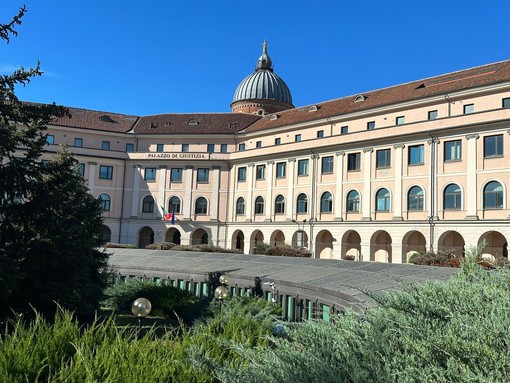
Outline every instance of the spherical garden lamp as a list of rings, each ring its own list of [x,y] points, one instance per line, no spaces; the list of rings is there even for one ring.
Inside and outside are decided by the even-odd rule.
[[[139,325],[138,333],[138,337],[139,339],[141,335],[142,323],[143,319],[149,315],[151,311],[152,308],[151,303],[148,299],[144,298],[137,298],[133,303],[131,309],[133,315],[138,319]]]
[[[220,284],[224,285],[228,285],[228,280],[227,276],[223,274],[223,275],[220,276],[219,279]]]
[[[228,279],[226,275],[222,275],[219,277],[219,281],[221,285],[216,288],[214,292],[214,297],[220,301],[220,311],[222,308],[224,298],[225,300],[228,296],[228,290],[224,285],[228,285]]]

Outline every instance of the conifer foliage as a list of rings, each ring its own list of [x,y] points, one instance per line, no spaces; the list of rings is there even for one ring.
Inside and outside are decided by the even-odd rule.
[[[45,149],[46,137],[46,127],[54,118],[67,114],[67,109],[54,105],[44,105],[22,102],[15,95],[16,87],[27,85],[33,77],[42,75],[38,63],[35,68],[27,70],[21,68],[9,75],[0,75],[0,316],[8,315],[13,311],[31,312],[31,305],[42,313],[52,314],[56,307],[54,300],[63,307],[83,313],[87,313],[98,304],[105,281],[106,256],[94,249],[101,244],[101,216],[100,205],[88,192],[83,179],[76,170],[76,159],[64,151],[49,163],[42,163],[41,156]],[[9,24],[0,24],[0,39],[8,43],[10,38],[17,35],[15,28],[20,25],[26,10],[23,6]]]

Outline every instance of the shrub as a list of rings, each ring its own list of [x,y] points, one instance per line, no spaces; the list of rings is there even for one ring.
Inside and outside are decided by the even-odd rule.
[[[269,244],[263,243],[259,243],[255,245],[254,249],[254,253],[256,254],[263,255],[267,255],[267,252],[270,246]]]
[[[298,257],[311,257],[312,254],[305,248],[296,248],[286,245],[270,247],[265,251],[267,255],[277,256]]]
[[[103,246],[106,248],[118,248],[133,249],[137,249],[137,247],[135,245],[131,244],[124,244],[112,243],[108,243]]]
[[[233,249],[226,249],[221,247],[205,244],[198,245],[177,245],[171,248],[171,250],[178,251],[185,251],[202,252],[223,253],[227,253],[242,254],[243,252],[239,250]]]
[[[163,242],[161,243],[153,243],[146,246],[145,245],[145,249],[156,250],[170,250],[174,247],[178,245],[175,244],[170,242]]]
[[[450,267],[460,267],[463,258],[456,256],[454,252],[450,251],[440,251],[436,253],[428,252],[424,254],[419,254],[415,256],[416,253],[410,257],[409,262],[419,265],[437,266]]]

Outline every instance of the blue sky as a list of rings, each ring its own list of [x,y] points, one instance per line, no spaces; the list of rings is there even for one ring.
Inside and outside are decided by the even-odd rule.
[[[508,35],[510,2],[506,0],[423,0],[305,1],[301,0],[245,1],[206,1],[64,0],[5,0],[0,3],[0,22],[7,22],[24,2],[29,11],[18,29],[20,35],[8,44],[0,43],[0,75],[20,66],[30,67],[40,60],[44,75],[18,91],[19,97],[26,101],[48,102],[96,110],[140,115],[194,112],[227,112],[237,85],[253,71],[265,38],[277,74],[289,85],[295,106],[303,106],[510,58]]]

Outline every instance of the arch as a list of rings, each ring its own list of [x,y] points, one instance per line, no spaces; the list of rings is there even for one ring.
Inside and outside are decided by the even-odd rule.
[[[195,201],[195,214],[200,215],[207,215],[208,213],[208,202],[206,198],[204,197],[198,197]]]
[[[348,230],[343,234],[342,239],[341,248],[342,258],[347,259],[361,260],[361,238],[358,232],[354,230]]]
[[[263,244],[264,240],[264,236],[262,232],[259,230],[254,230],[250,237],[250,253],[252,254],[256,254],[255,249],[256,251],[256,246],[259,244]]]
[[[385,188],[380,188],[376,193],[376,211],[383,212],[389,212],[391,209],[391,201],[390,194],[389,190]]]
[[[322,230],[316,235],[315,256],[316,258],[327,259],[333,259],[333,237],[330,231],[326,230]]]
[[[309,212],[308,211],[308,198],[306,194],[304,193],[300,193],[297,198],[296,211],[296,213],[300,214]]]
[[[347,202],[346,206],[347,208],[347,212],[359,212],[360,210],[360,193],[356,190],[352,190],[348,192],[347,197]]]
[[[503,209],[503,197],[504,193],[503,186],[500,182],[496,181],[490,181],[484,186],[483,191],[483,209]]]
[[[388,232],[384,230],[380,230],[375,232],[372,236],[370,246],[370,261],[390,263],[392,262],[392,239]]]
[[[179,230],[177,228],[173,227],[167,230],[165,234],[165,241],[168,242],[173,243],[177,245],[180,245],[181,243],[181,234]]]
[[[239,250],[243,252],[244,252],[244,239],[245,239],[243,231],[239,230],[237,230],[232,234],[231,247],[233,249]]]
[[[412,186],[409,190],[407,195],[407,199],[408,211],[423,211],[424,209],[424,193],[423,189],[419,186]]]
[[[111,230],[108,226],[103,224],[102,227],[102,238],[104,243],[112,242],[111,241]]]
[[[331,213],[333,210],[333,197],[331,193],[327,191],[321,195],[321,197],[320,202],[321,200],[320,211],[322,213]]]
[[[181,199],[177,196],[173,196],[169,199],[168,206],[168,211],[176,214],[180,214],[181,212]]]
[[[284,233],[280,230],[276,230],[271,234],[270,241],[270,246],[283,246],[285,243],[285,237]]]
[[[110,211],[111,209],[111,198],[108,194],[104,193],[103,193],[98,196],[99,200],[100,198],[101,207],[102,211]]]
[[[139,230],[138,235],[138,247],[142,249],[143,249],[148,245],[154,243],[154,232],[152,228],[147,226],[144,226]]]
[[[293,234],[292,239],[292,245],[293,247],[302,248],[308,248],[308,237],[307,233],[303,230],[298,230]]]
[[[284,196],[280,194],[275,199],[275,211],[274,209],[275,214],[284,214],[285,212],[285,198]]]
[[[142,212],[145,213],[154,213],[154,208],[155,202],[153,197],[149,195],[147,196],[145,196],[142,201]]]
[[[402,242],[402,263],[407,263],[412,254],[417,253],[423,254],[426,253],[426,241],[425,237],[422,232],[416,231],[410,231],[404,235]]]
[[[464,256],[465,250],[465,243],[464,239],[461,234],[456,231],[446,231],[439,237],[438,244],[438,251],[446,252],[449,251],[453,252],[456,256],[460,257]]]
[[[236,215],[244,215],[245,213],[245,200],[243,197],[239,197],[236,202]]]
[[[262,196],[258,196],[255,200],[255,215],[259,215],[264,214],[264,199]]]
[[[209,244],[209,235],[204,229],[200,228],[194,231],[191,235],[191,245],[201,245],[201,244],[205,245]]]
[[[446,186],[443,192],[443,210],[460,210],[462,207],[462,191],[459,185],[455,184],[456,183],[451,183]]]
[[[479,246],[485,239],[486,245],[482,252],[483,256],[489,255],[495,258],[504,258],[508,259],[508,242],[504,235],[497,231],[487,231],[481,235],[478,241]]]

